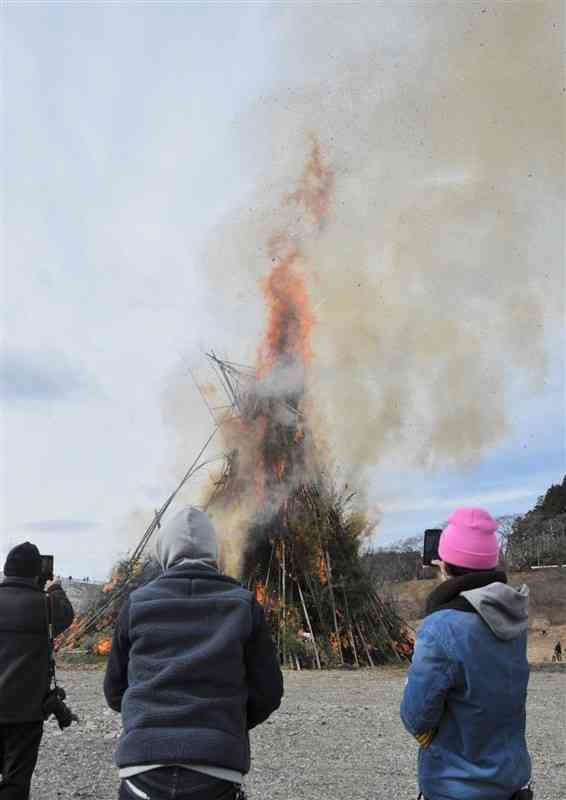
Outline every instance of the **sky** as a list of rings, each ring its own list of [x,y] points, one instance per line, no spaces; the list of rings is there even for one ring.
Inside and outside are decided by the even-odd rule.
[[[408,119],[418,112],[423,128],[435,103],[439,50],[460,46],[442,38],[461,30],[477,50],[479,62],[507,36],[506,4],[379,4],[211,3],[133,4],[8,3],[3,5],[2,280],[0,559],[13,544],[29,539],[54,556],[60,574],[103,578],[136,542],[210,432],[211,423],[188,369],[207,381],[203,353],[212,348],[236,361],[252,362],[265,317],[258,276],[235,258],[240,251],[232,226],[245,210],[254,215],[265,197],[291,190],[312,131],[323,139],[337,178],[336,219],[372,193],[363,183],[364,170],[371,170],[373,191],[398,184],[398,202],[413,202],[423,163],[435,187],[464,183],[471,164],[465,140],[448,173],[437,142],[413,130],[422,152],[396,178],[387,165],[404,163]],[[535,143],[529,151],[528,136],[505,186],[507,208],[528,220],[521,275],[541,296],[540,342],[525,343],[504,368],[506,425],[471,458],[419,461],[400,446],[366,459],[363,480],[369,506],[381,515],[374,542],[381,546],[442,522],[457,504],[485,505],[493,514],[521,513],[566,472],[564,297],[564,154]],[[561,3],[547,3],[538,21],[534,53],[551,63],[538,80],[550,89],[525,125],[548,125],[564,103],[560,55],[564,17]],[[326,439],[331,452],[336,439],[337,467],[347,473],[347,423],[334,407],[326,411]],[[474,156],[488,164],[499,156],[486,138]],[[457,66],[450,92],[472,91]],[[521,135],[505,119],[500,141],[517,142]],[[363,124],[371,104],[372,119],[389,114],[387,129]],[[540,366],[524,381],[518,362],[531,359]],[[199,486],[189,484],[182,501],[198,502]],[[466,259],[466,241],[452,245],[456,258]],[[520,183],[512,171],[529,174],[531,184]],[[246,234],[246,248],[259,252],[254,239]],[[502,112],[517,101],[501,96]],[[487,88],[497,71],[482,74]],[[392,306],[404,302],[398,295],[385,300]],[[333,380],[340,382],[340,365],[334,364]],[[490,240],[495,259],[502,243]],[[488,348],[496,358],[499,343]]]

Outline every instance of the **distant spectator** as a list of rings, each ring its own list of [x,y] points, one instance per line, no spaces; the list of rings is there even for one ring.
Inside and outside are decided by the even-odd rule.
[[[561,662],[562,660],[562,650],[561,641],[558,641],[555,646],[554,651],[554,656],[553,660],[557,662]]]

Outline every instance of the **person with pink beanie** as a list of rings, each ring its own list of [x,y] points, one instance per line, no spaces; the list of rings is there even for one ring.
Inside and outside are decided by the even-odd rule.
[[[442,533],[439,545],[439,555],[443,562],[466,569],[475,570],[491,570],[496,567],[499,557],[499,546],[496,534],[497,523],[488,512],[480,508],[463,507],[457,509],[448,520],[449,523]]]
[[[401,706],[401,717],[406,729],[419,743],[418,773],[421,796],[425,800],[527,800],[533,797],[530,787],[531,763],[526,741],[526,704],[529,669],[527,658],[528,587],[514,588],[508,585],[505,573],[497,568],[499,557],[497,523],[487,511],[474,507],[460,507],[452,514],[440,538],[439,547],[441,582],[428,597],[425,618],[419,630]]]

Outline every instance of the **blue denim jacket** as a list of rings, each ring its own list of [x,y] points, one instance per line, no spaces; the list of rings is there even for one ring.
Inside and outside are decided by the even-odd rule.
[[[418,633],[413,661],[408,676],[401,708],[401,716],[406,729],[415,736],[435,728],[436,733],[429,746],[419,748],[418,767],[420,789],[428,800],[507,800],[530,780],[531,764],[525,737],[527,687],[529,672],[526,651],[527,637],[528,587],[516,590],[502,583],[493,583],[461,594],[470,606],[467,611],[450,608],[433,612],[425,619]]]

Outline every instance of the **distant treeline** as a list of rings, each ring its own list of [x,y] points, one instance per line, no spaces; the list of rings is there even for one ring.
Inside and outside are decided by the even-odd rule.
[[[422,560],[423,535],[405,539],[387,548],[381,548],[367,553],[364,557],[364,566],[376,583],[406,581],[434,576],[433,570],[423,567]]]
[[[501,565],[509,571],[521,571],[539,566],[566,565],[566,475],[562,482],[551,486],[544,495],[539,497],[533,509],[523,515],[506,515],[498,518],[499,525],[498,534],[501,545]],[[364,555],[364,566],[376,582],[397,582],[435,577],[434,571],[422,565],[423,533],[403,540],[386,548],[380,548]],[[445,522],[437,527],[444,527]]]
[[[504,533],[502,543],[506,562],[511,569],[518,570],[539,566],[560,565],[566,564],[566,475],[561,484],[552,485],[543,496],[539,497],[533,509],[522,516],[515,517]]]

